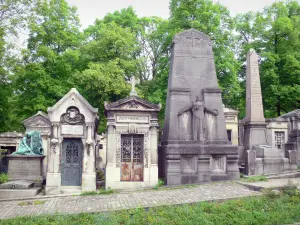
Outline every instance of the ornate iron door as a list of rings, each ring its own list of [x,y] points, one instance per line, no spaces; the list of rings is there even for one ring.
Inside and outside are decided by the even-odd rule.
[[[121,135],[121,181],[143,181],[143,169],[144,165],[143,161],[144,147],[144,136],[142,135]]]
[[[62,185],[69,186],[80,186],[81,184],[82,170],[82,159],[83,151],[82,143],[80,139],[67,139],[63,142],[62,163],[62,175],[61,173],[62,181]]]

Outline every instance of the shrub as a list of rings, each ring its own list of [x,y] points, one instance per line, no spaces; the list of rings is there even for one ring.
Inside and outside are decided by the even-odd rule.
[[[164,186],[164,180],[163,179],[159,179],[157,184],[152,188],[156,190],[159,189],[157,188]]]
[[[282,188],[282,192],[286,195],[292,196],[296,196],[299,195],[299,192],[297,188],[297,184],[294,183],[290,180],[288,180],[288,184]]]
[[[8,151],[5,149],[0,149],[0,159],[4,157],[6,152]]]
[[[278,190],[264,189],[263,188],[262,193],[269,198],[273,199],[277,197],[278,195],[279,197],[279,193],[280,194]]]
[[[5,173],[1,173],[0,176],[0,184],[4,183],[8,181],[8,175]]]
[[[101,180],[99,181],[105,180],[105,174],[103,170],[100,170],[96,172],[97,178],[97,180]]]

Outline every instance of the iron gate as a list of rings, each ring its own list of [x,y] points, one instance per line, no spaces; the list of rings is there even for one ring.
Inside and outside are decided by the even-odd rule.
[[[144,135],[135,135],[123,134],[125,135],[121,135],[121,181],[143,181],[143,169],[144,165],[143,161],[144,147]]]

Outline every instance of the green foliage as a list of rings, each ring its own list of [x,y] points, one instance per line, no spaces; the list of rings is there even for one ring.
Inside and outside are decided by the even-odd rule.
[[[241,181],[246,182],[257,182],[264,181],[268,181],[267,177],[265,176],[250,176],[246,177],[243,177],[241,180]]]
[[[8,175],[5,173],[0,173],[0,184],[2,184],[8,182]]]
[[[170,45],[175,34],[189,28],[194,28],[206,34],[212,39],[216,70],[220,88],[223,90],[223,101],[226,106],[240,111],[239,117],[243,118],[245,114],[245,59],[248,49],[253,48],[260,54],[260,69],[263,100],[266,118],[277,116],[300,107],[300,43],[299,39],[300,29],[300,6],[297,1],[277,2],[257,13],[249,12],[232,18],[229,11],[226,7],[208,0],[170,0],[170,16],[168,20],[157,17],[139,17],[132,7],[109,13],[103,19],[99,19],[82,32],[76,8],[69,5],[66,0],[7,0],[0,5],[0,86],[0,132],[11,130],[24,131],[21,121],[35,114],[39,110],[44,111],[55,103],[73,87],[77,88],[86,99],[95,107],[99,108],[100,118],[100,131],[104,131],[106,126],[103,113],[105,100],[109,102],[128,96],[131,87],[126,83],[133,75],[142,81],[136,88],[140,96],[154,103],[162,103],[162,109],[159,114],[159,124],[163,125],[169,70]],[[29,32],[26,48],[18,51],[8,37],[18,34],[18,29],[26,27]]]
[[[299,196],[299,192],[297,188],[297,184],[294,183],[290,180],[289,180],[287,185],[282,188],[282,192],[286,195],[293,196]]]
[[[96,172],[97,180],[102,180],[100,181],[105,180],[105,172],[104,174],[103,170],[99,170]]]
[[[164,180],[163,179],[159,179],[158,182],[158,184],[157,184],[152,188],[156,190],[160,187],[164,186]]]
[[[79,21],[75,8],[68,6],[67,2],[63,0],[53,0],[49,1],[38,1],[32,9],[34,13],[29,19],[28,25],[29,35],[27,49],[22,51],[22,58],[12,68],[13,73],[10,77],[14,94],[9,100],[9,105],[14,106],[10,108],[9,119],[10,129],[18,130],[22,130],[21,121],[33,115],[39,110],[46,111],[47,107],[51,106],[70,90],[70,88],[74,86],[73,81],[73,75],[76,68],[75,66],[78,59],[78,54],[77,50],[82,42],[83,37],[79,30]]]
[[[300,221],[300,216],[299,214],[300,206],[299,202],[300,200],[299,196],[280,195],[273,198],[265,196],[243,198],[235,200],[231,200],[223,202],[203,202],[190,205],[170,206],[165,206],[147,209],[139,208],[108,213],[95,213],[91,214],[83,213],[75,215],[47,215],[35,217],[21,217],[0,221],[0,224],[10,225],[13,224],[20,224],[24,225],[31,224],[47,224],[51,225],[58,224],[116,224],[155,224],[159,225],[170,224],[218,224],[222,225],[229,224],[235,224],[242,225],[251,224],[255,225],[282,224],[292,224]]]
[[[266,117],[276,117],[300,107],[300,57],[299,53],[300,43],[299,39],[300,27],[300,4],[296,1],[289,1],[285,3],[280,1],[274,3],[270,6],[266,7],[263,11],[255,14],[250,12],[245,14],[239,15],[235,18],[235,27],[238,34],[238,38],[239,59],[244,62],[246,53],[250,48],[254,48],[261,56],[260,65],[260,71],[264,108]],[[241,67],[240,78],[245,79],[245,67]]]
[[[6,152],[7,152],[7,149],[0,149],[0,159],[4,157]]]

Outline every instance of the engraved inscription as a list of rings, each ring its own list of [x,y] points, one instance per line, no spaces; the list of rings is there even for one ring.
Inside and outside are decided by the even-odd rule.
[[[83,126],[81,125],[62,125],[61,128],[61,133],[64,134],[79,135],[83,135]]]
[[[136,116],[117,116],[117,122],[123,122],[138,123],[147,123],[149,122],[149,118],[146,116],[140,116],[142,117]]]
[[[198,154],[199,152],[199,150],[197,149],[181,149],[180,152],[182,154]]]

